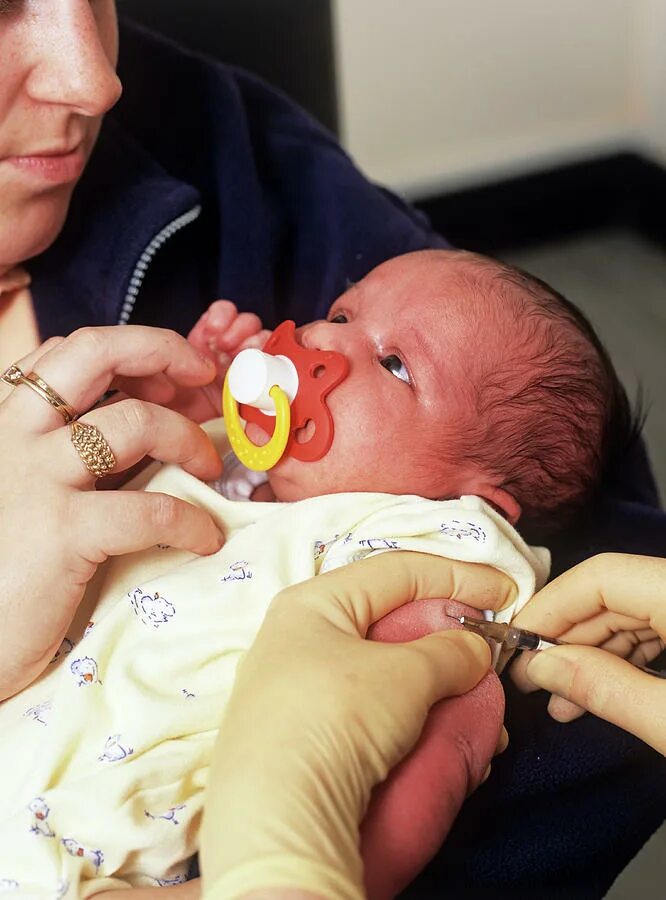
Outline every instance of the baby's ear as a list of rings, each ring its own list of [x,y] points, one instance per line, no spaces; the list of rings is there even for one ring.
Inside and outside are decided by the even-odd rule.
[[[513,496],[503,489],[492,485],[482,485],[475,492],[494,507],[504,516],[511,525],[516,525],[522,513],[521,506]]]

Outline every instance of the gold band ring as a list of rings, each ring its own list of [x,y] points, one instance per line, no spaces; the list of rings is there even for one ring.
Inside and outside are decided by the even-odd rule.
[[[26,374],[16,365],[12,365],[1,376],[2,381],[14,387],[23,384],[31,389],[50,404],[57,412],[61,414],[66,424],[73,422],[78,416],[77,411],[70,405],[49,385],[34,371]]]
[[[109,445],[99,429],[95,426],[84,422],[74,422],[70,424],[71,439],[72,443],[84,464],[90,473],[97,478],[105,476],[112,471],[116,464],[116,459]]]

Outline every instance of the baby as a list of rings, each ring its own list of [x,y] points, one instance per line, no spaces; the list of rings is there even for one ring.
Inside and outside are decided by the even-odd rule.
[[[291,501],[342,491],[377,491],[444,499],[471,493],[486,500],[533,541],[547,540],[589,505],[606,469],[633,439],[636,430],[627,397],[609,358],[589,322],[576,307],[539,279],[489,258],[463,251],[424,251],[401,256],[378,267],[334,302],[326,321],[317,321],[297,329],[297,338],[305,347],[342,351],[350,361],[351,374],[328,398],[335,425],[335,442],[324,458],[313,464],[286,459],[267,474],[274,500]],[[191,342],[225,363],[244,346],[260,346],[267,336],[256,317],[239,316],[227,301],[219,301],[205,314],[190,334]],[[268,440],[253,424],[246,431],[258,444]],[[218,385],[212,391],[212,401],[219,406]]]
[[[608,457],[631,428],[628,404],[607,357],[587,323],[569,304],[536,279],[472,254],[439,251],[411,254],[385,263],[335,301],[328,319],[299,328],[296,338],[307,348],[341,350],[351,363],[348,377],[327,397],[336,430],[330,451],[317,463],[285,458],[268,474],[268,486],[233,466],[220,487],[232,496],[270,490],[270,503],[231,500],[174,466],[146,472],[133,485],[174,494],[207,508],[225,531],[228,543],[217,554],[202,559],[166,546],[108,561],[92,585],[59,653],[39,681],[0,707],[0,781],[4,813],[0,826],[0,878],[29,896],[87,897],[107,888],[176,883],[185,879],[188,860],[194,852],[211,749],[239,659],[252,641],[273,595],[285,586],[377,552],[405,549],[489,564],[510,575],[518,587],[518,604],[499,615],[506,621],[547,578],[547,555],[529,548],[512,526],[521,517],[539,537],[568,522],[592,495]],[[213,308],[191,335],[197,344],[233,352],[247,338],[240,319],[220,333],[215,320],[228,306]],[[220,421],[209,426],[223,456],[229,451]],[[382,828],[389,857],[399,836]],[[248,436],[258,443],[268,437],[257,426],[248,426]],[[370,895],[388,896],[385,882]]]

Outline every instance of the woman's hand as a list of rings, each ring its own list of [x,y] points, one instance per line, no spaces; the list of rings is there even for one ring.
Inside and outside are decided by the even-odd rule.
[[[490,650],[482,639],[462,631],[439,632],[405,644],[386,644],[362,640],[372,624],[409,600],[448,597],[499,610],[516,594],[511,579],[489,568],[415,553],[392,552],[331,572],[281,592],[272,603],[253,646],[242,660],[216,745],[202,833],[202,866],[205,896],[232,897],[260,888],[289,887],[342,898],[363,896],[358,827],[373,788],[408,753],[418,739],[431,706],[439,699],[470,690],[490,666]]]
[[[548,709],[555,718],[567,722],[582,708],[627,730],[666,755],[666,682],[642,671],[631,664],[646,665],[663,651],[666,638],[666,559],[607,553],[587,560],[557,578],[538,593],[514,620],[514,624],[577,645],[570,647],[558,647],[535,654],[523,654],[512,668],[512,677],[523,690],[542,688],[554,693]]]
[[[22,689],[44,670],[63,638],[86,588],[98,565],[108,557],[165,543],[201,554],[215,553],[223,539],[209,514],[179,499],[151,492],[95,492],[95,481],[76,452],[61,414],[24,384],[13,388],[0,405],[0,547],[2,644],[0,656],[0,701]],[[75,409],[84,412],[120,380],[139,379],[143,384],[168,382],[181,386],[198,387],[214,378],[214,368],[175,332],[137,326],[82,329],[65,339],[53,339],[18,365],[26,375],[33,370]],[[187,471],[205,480],[219,476],[221,463],[205,432],[179,414],[145,402],[128,399],[89,411],[79,421],[98,426],[116,456],[115,472],[126,470],[146,455],[165,462],[181,463]]]

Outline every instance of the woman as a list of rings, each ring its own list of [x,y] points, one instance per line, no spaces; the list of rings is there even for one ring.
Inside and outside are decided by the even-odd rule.
[[[113,0],[1,0],[0,11],[0,267],[7,288],[0,299],[0,368],[35,350],[41,340],[85,326],[131,322],[169,326],[185,334],[216,295],[232,297],[245,312],[258,312],[269,327],[282,318],[310,319],[321,313],[349,280],[356,280],[384,259],[405,251],[443,243],[417,214],[363,179],[333,140],[300,111],[254,79],[192,57],[133,28],[124,30],[118,67],[126,95],[100,127],[100,121],[120,92],[115,70],[117,34]],[[533,861],[538,858],[542,884],[599,897],[623,865],[656,826],[662,799],[652,785],[662,782],[655,758],[644,758],[640,746],[615,734],[590,735],[590,724],[570,725],[565,746],[548,723],[535,732],[531,727],[532,707],[509,697],[509,717],[515,737],[512,756],[498,767],[494,781],[467,806],[431,877],[468,896],[510,890],[530,881]],[[633,462],[623,496],[631,505],[610,499],[597,531],[579,535],[559,559],[569,562],[602,546],[658,553],[666,527],[658,511],[649,472],[640,473]],[[35,474],[24,465],[16,472],[3,461],[2,491],[28,490]],[[50,519],[42,524],[41,547],[62,540],[60,523]],[[66,465],[66,441],[49,458],[50,472]],[[535,755],[543,760],[549,775],[537,784],[530,767]],[[633,836],[621,844],[625,855],[606,850],[615,833]],[[596,740],[607,748],[604,760],[589,761],[589,746]],[[606,823],[611,835],[584,826],[590,813]],[[576,796],[576,815],[562,802],[556,798]],[[490,831],[498,817],[507,823],[500,837]],[[109,526],[103,512],[94,514],[102,532]],[[617,801],[630,790],[635,802],[630,807]],[[26,268],[32,280],[29,289],[16,266]],[[519,860],[506,847],[518,845],[525,849]],[[601,776],[609,786],[605,795],[596,790]],[[541,787],[548,792],[548,804],[538,802]],[[528,771],[533,790],[527,797],[524,788]]]

